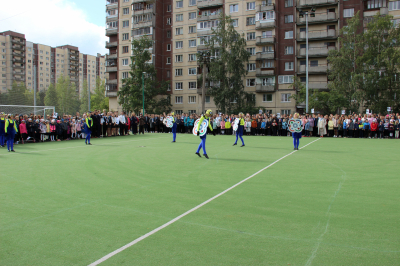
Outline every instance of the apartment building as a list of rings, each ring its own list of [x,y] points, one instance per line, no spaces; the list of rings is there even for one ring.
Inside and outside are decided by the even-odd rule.
[[[123,42],[129,54],[130,44],[124,36],[122,24],[131,16],[132,39],[146,35],[151,36],[155,44],[153,62],[160,73],[156,78],[171,81],[171,102],[176,113],[201,112],[202,95],[197,82],[201,70],[197,62],[196,53],[206,49],[205,43],[212,37],[212,28],[217,26],[220,13],[230,15],[237,31],[245,36],[247,43],[247,49],[251,56],[247,65],[248,75],[242,80],[246,91],[254,95],[256,106],[270,113],[288,114],[304,110],[305,104],[296,105],[295,100],[289,97],[298,92],[291,85],[296,75],[302,82],[306,83],[306,65],[308,65],[310,89],[326,90],[329,82],[327,74],[329,67],[327,60],[329,50],[339,48],[337,40],[340,29],[346,25],[346,20],[354,16],[357,11],[361,12],[365,26],[378,12],[383,15],[392,14],[397,25],[400,21],[400,1],[374,0],[365,1],[357,0],[340,1],[336,0],[268,0],[264,1],[254,0],[243,1],[237,0],[171,0],[166,1],[120,0],[109,0],[106,7],[108,13],[107,22],[118,11],[124,14],[115,19],[116,24],[108,24],[107,35],[110,39],[106,46],[114,45],[115,49]],[[115,98],[109,100],[117,104],[116,93],[123,77],[125,71],[119,69],[123,67],[120,61],[126,58],[119,52],[113,59],[117,67],[112,78],[107,82],[111,85],[116,84],[109,92],[110,97],[113,93]],[[205,95],[206,108],[217,111],[211,95]],[[306,62],[306,18],[303,11],[308,11],[308,62]],[[130,15],[124,10],[130,3],[132,6]],[[110,46],[110,56],[116,53]],[[165,34],[158,34],[159,30]]]
[[[14,81],[24,83],[28,90],[34,89],[36,81],[36,87],[38,91],[43,91],[47,89],[50,84],[55,84],[61,76],[68,76],[71,82],[75,83],[76,89],[79,93],[82,89],[84,79],[88,79],[91,85],[91,90],[94,90],[97,76],[105,81],[105,58],[99,54],[96,56],[87,55],[80,53],[78,47],[68,45],[53,47],[46,45],[30,42],[25,39],[25,35],[11,31],[8,31],[0,33],[0,53],[2,68],[1,67],[0,91],[5,92],[11,88]],[[83,67],[84,65],[89,68]]]

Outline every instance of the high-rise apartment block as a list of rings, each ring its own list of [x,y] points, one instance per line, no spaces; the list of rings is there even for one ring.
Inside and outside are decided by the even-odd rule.
[[[400,1],[374,0],[365,1],[357,0],[340,1],[336,0],[274,0],[260,1],[250,0],[246,1],[230,0],[159,0],[155,1],[133,0],[106,0],[107,24],[106,34],[111,39],[105,44],[110,51],[107,57],[107,72],[109,72],[108,93],[110,104],[114,109],[118,109],[117,96],[118,89],[122,84],[122,79],[128,76],[131,51],[130,40],[146,35],[154,41],[153,52],[153,63],[158,71],[157,79],[169,81],[173,110],[177,113],[201,113],[201,92],[197,84],[199,69],[196,56],[198,52],[206,49],[206,43],[212,35],[212,28],[218,26],[220,13],[232,16],[234,26],[239,33],[244,35],[247,41],[247,49],[251,56],[247,65],[248,75],[244,78],[243,83],[247,92],[254,94],[257,106],[271,113],[288,114],[305,109],[305,104],[297,106],[291,96],[297,92],[291,85],[296,75],[302,82],[306,82],[306,65],[308,64],[310,89],[326,90],[329,82],[327,74],[329,67],[327,59],[329,50],[339,48],[338,37],[340,29],[346,26],[346,21],[359,11],[364,22],[364,27],[378,12],[382,15],[391,14],[394,18],[394,23],[398,24],[400,17]],[[306,63],[306,17],[301,15],[300,11],[311,13],[312,7],[315,16],[308,16],[309,59]],[[207,109],[217,110],[211,96],[207,95],[205,99]]]
[[[14,81],[25,83],[27,89],[32,90],[36,84],[37,91],[42,91],[47,89],[50,84],[55,84],[61,76],[68,77],[72,83],[75,83],[76,91],[82,91],[83,87],[83,81],[87,80],[92,92],[96,84],[96,78],[99,77],[104,81],[106,76],[105,69],[105,58],[99,54],[93,56],[80,53],[78,47],[68,45],[53,47],[46,45],[30,42],[25,39],[25,35],[11,31],[7,31],[0,33],[0,57],[1,63],[0,92],[5,92],[11,88]]]

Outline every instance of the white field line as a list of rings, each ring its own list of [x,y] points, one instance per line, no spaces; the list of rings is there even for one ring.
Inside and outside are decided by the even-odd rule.
[[[200,208],[208,203],[221,196],[243,183],[260,173],[272,166],[278,162],[291,155],[297,151],[295,150],[290,153],[284,156],[267,166],[255,173],[239,182],[218,194],[193,208],[180,215],[166,223],[151,231],[129,243],[114,251],[106,255],[93,263],[89,264],[89,266],[95,266],[105,261],[113,256],[134,245],[144,239],[154,234],[184,217],[189,214]],[[319,138],[300,148],[302,149],[315,142],[321,138]]]
[[[87,145],[81,145],[77,146],[70,147],[51,149],[43,150],[39,150],[23,152],[7,153],[4,155],[14,155],[19,154],[36,153],[48,151],[54,151],[68,149],[76,148],[80,148],[87,147]],[[115,144],[129,142],[139,141],[146,140],[150,140],[164,138],[168,138],[166,137],[158,137],[156,138],[139,139],[123,141],[115,142],[109,142],[103,143],[96,145],[96,144],[91,146],[93,147],[100,146],[104,146],[104,144],[108,145],[109,144]],[[18,144],[21,145],[25,145],[23,144]]]

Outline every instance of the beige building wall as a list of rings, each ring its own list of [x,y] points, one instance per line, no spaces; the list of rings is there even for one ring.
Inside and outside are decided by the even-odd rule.
[[[50,76],[51,74],[51,47],[46,45],[39,44],[37,45],[38,49],[38,55],[36,60],[38,61],[37,74],[37,85],[38,91],[42,91],[46,90],[49,86],[51,82]],[[29,76],[29,72],[28,70],[28,74]],[[32,72],[33,74],[33,69]],[[33,81],[32,84],[33,86]]]
[[[34,86],[34,61],[34,50],[33,43],[27,41],[26,44],[26,79],[25,84],[27,89],[29,90],[33,90]]]
[[[11,69],[11,51],[9,47],[10,47],[10,37],[8,36],[4,36],[0,35],[0,62],[1,66],[0,71],[0,91],[3,92],[7,91],[7,87],[8,89],[12,83],[12,79],[10,71]]]

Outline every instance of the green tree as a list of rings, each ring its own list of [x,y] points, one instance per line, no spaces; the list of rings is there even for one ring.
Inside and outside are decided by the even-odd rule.
[[[131,69],[129,73],[129,77],[123,80],[123,85],[119,91],[118,90],[119,104],[127,111],[134,111],[139,112],[143,107],[142,73],[146,72],[144,80],[144,93],[145,99],[144,104],[146,112],[153,112],[153,110],[160,109],[165,105],[165,100],[167,93],[167,82],[157,82],[155,66],[147,61],[152,61],[152,55],[149,50],[153,45],[153,41],[147,38],[147,36],[143,36],[142,38],[133,40],[132,44],[133,50],[132,49],[133,54],[131,58]]]
[[[233,21],[230,16],[226,16],[221,13],[218,26],[212,30],[213,36],[208,43],[206,41],[206,46],[211,56],[211,60],[209,64],[209,71],[207,79],[213,82],[214,86],[210,86],[209,92],[213,98],[216,105],[221,112],[231,112],[235,109],[239,110],[243,108],[254,106],[253,96],[250,96],[244,89],[243,80],[247,73],[247,63],[251,55],[246,51],[246,40],[244,34],[240,35],[233,26]],[[198,53],[200,63],[202,60],[202,54]]]
[[[44,99],[46,95],[46,92],[44,91],[40,91],[37,95],[37,106],[42,106],[46,105],[44,103]]]
[[[56,90],[58,98],[57,108],[57,112],[63,114],[70,114],[74,113],[79,110],[80,103],[79,98],[76,91],[75,83],[71,83],[69,77],[67,76],[68,77],[61,76],[58,80],[56,86]]]
[[[89,98],[88,87],[88,83],[86,79],[83,82],[83,88],[80,97],[81,102],[80,109],[80,113],[82,114],[88,111],[89,108],[88,103]]]
[[[96,110],[100,110],[102,111],[104,109],[108,110],[109,108],[109,98],[107,97],[105,97],[105,82],[103,81],[98,77],[96,80],[96,87],[94,93],[91,98],[91,108]]]
[[[50,84],[46,92],[46,94],[44,98],[44,105],[47,106],[57,106],[58,102],[58,98],[56,90],[54,85],[52,84]]]
[[[11,91],[10,89],[8,92],[8,105],[26,105],[29,100],[28,98],[27,100],[27,90],[24,84],[25,83],[18,83],[14,81],[12,85]]]

